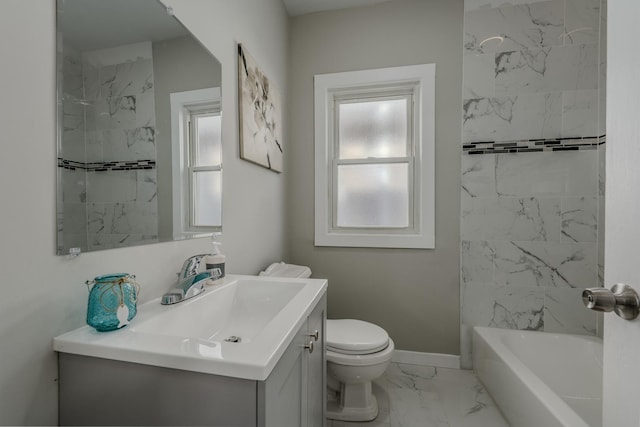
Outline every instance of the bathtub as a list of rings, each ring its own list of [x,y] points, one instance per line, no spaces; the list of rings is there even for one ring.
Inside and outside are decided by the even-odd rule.
[[[475,327],[473,334],[473,365],[479,379],[486,388],[511,426],[516,427],[602,427],[602,339],[594,337],[576,335],[509,330],[481,327]]]

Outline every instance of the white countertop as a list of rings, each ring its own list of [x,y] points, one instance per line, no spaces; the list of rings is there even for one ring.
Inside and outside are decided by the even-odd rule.
[[[255,380],[265,380],[269,375],[300,327],[326,292],[328,282],[323,279],[307,279],[228,275],[223,284],[209,287],[203,294],[178,304],[162,306],[159,298],[138,306],[138,313],[128,326],[112,332],[99,332],[88,325],[54,338],[54,350],[60,352],[191,371]],[[243,341],[236,343],[223,341],[231,335],[240,336]]]

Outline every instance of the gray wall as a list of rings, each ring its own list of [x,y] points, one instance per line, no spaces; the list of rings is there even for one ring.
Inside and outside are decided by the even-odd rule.
[[[351,317],[375,322],[386,329],[394,340],[398,349],[425,352],[459,354],[459,202],[461,134],[461,110],[463,0],[397,0],[374,6],[307,15],[291,19],[290,83],[289,90],[290,155],[287,167],[295,179],[288,180],[288,222],[290,226],[291,262],[310,266],[315,276],[329,278],[328,313],[330,318]],[[436,63],[436,248],[432,250],[376,249],[314,247],[313,75],[317,74],[417,64]]]
[[[156,135],[158,194],[158,233],[161,240],[171,240],[173,235],[172,212],[172,163],[170,93],[216,87],[221,87],[221,65],[204,47],[193,38],[188,36],[176,39],[167,40],[153,44],[154,79],[155,83],[154,87],[156,103]]]
[[[288,18],[281,0],[255,1],[218,0],[214,2],[203,0],[163,0],[164,3],[173,7],[175,14],[193,34],[222,63],[222,110],[223,162],[223,252],[227,255],[226,259],[228,271],[241,274],[255,274],[275,259],[284,258],[287,252],[285,233],[285,183],[288,174],[278,174],[241,159],[239,155],[238,134],[237,77],[237,43],[242,43],[247,48],[280,90],[284,100],[287,96],[288,34]],[[204,242],[204,251],[210,251],[210,239],[198,239]],[[288,117],[283,118],[286,130]],[[289,136],[285,133],[285,146]]]
[[[0,198],[13,202],[3,210],[0,225],[0,266],[3,274],[0,289],[0,425],[57,425],[57,358],[52,349],[52,337],[85,324],[87,293],[84,281],[97,275],[115,272],[136,273],[142,286],[141,298],[143,302],[159,296],[174,283],[176,271],[186,257],[210,249],[210,239],[199,239],[85,253],[75,259],[55,255],[56,241],[55,179],[56,175],[55,56],[55,2],[36,0],[4,0],[0,23],[0,36],[9,42],[0,44],[0,57],[10,65],[3,72],[3,78],[12,84],[3,85],[3,97],[0,103],[0,121],[4,141],[10,141],[0,159]],[[288,22],[281,0],[253,1],[219,0],[214,1],[170,0],[174,12],[222,63],[223,138],[224,142],[224,246],[229,270],[238,273],[254,273],[275,258],[285,257],[284,218],[285,177],[239,159],[237,146],[236,41],[242,41],[286,95]]]

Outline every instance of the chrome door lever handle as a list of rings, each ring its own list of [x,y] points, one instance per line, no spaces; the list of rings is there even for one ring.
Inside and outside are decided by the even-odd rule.
[[[640,313],[640,298],[635,290],[630,286],[623,284],[615,284],[610,290],[603,288],[589,288],[584,290],[582,294],[582,299],[585,306],[590,309],[603,312],[609,312],[613,311],[620,317],[626,320],[632,320],[637,318]]]

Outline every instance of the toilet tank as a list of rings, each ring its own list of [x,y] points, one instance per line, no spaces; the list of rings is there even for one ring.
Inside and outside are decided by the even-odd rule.
[[[263,271],[259,272],[259,276],[281,277],[296,278],[308,278],[311,276],[311,272],[310,267],[291,264],[287,264],[283,262],[278,263],[273,263]]]

